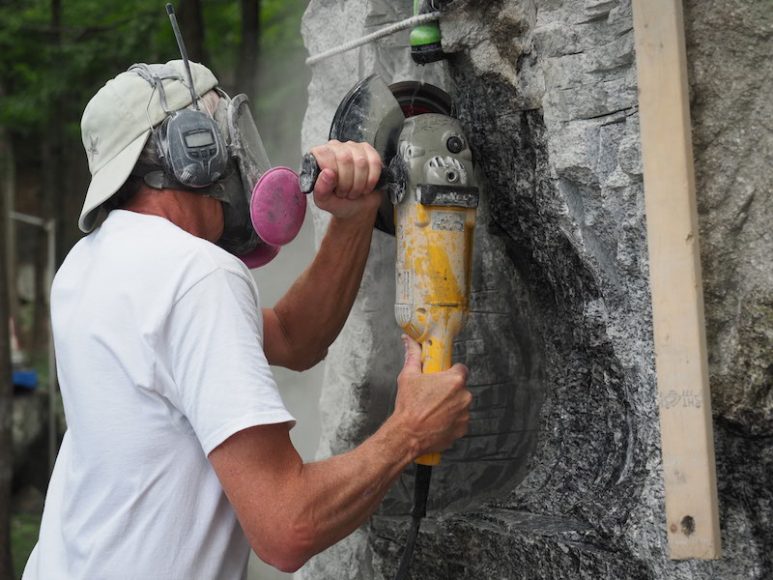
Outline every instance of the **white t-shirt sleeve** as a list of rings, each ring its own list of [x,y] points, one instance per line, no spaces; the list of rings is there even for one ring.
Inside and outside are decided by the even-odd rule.
[[[262,318],[257,297],[249,280],[237,273],[218,268],[198,281],[178,299],[169,315],[167,330],[171,356],[170,364],[174,382],[173,401],[188,420],[207,455],[230,436],[250,426],[288,422],[295,423],[284,405],[262,348]]]

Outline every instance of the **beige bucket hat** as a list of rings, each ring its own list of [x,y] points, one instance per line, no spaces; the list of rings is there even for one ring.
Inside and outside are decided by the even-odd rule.
[[[87,155],[92,178],[79,219],[79,228],[85,232],[90,232],[99,221],[101,205],[119,190],[130,175],[151,133],[151,128],[162,122],[169,111],[175,111],[191,104],[191,96],[182,59],[163,64],[147,65],[144,70],[149,70],[163,82],[167,111],[163,108],[160,92],[134,68],[124,72],[107,82],[88,103],[83,114],[81,124],[82,139]],[[211,71],[203,65],[191,62],[191,72],[196,94],[200,96],[217,86],[218,81]]]

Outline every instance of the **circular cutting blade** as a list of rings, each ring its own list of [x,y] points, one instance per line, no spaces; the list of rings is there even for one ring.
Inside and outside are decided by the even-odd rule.
[[[389,86],[390,90],[400,105],[406,118],[425,113],[433,113],[456,117],[456,110],[453,101],[448,93],[436,86],[418,81],[402,81]]]

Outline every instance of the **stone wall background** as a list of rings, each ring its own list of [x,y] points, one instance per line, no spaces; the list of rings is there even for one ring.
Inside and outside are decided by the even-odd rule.
[[[674,562],[667,560],[652,342],[631,0],[456,0],[442,23],[444,47],[455,54],[447,62],[418,68],[410,60],[405,32],[314,66],[303,137],[304,148],[325,140],[336,104],[357,80],[375,71],[391,82],[417,78],[443,87],[455,98],[486,189],[478,221],[470,323],[455,345],[455,358],[469,365],[476,400],[470,434],[449,452],[434,476],[429,516],[423,526],[412,569],[414,578],[760,579],[773,577],[773,496],[772,349],[771,186],[773,175],[773,105],[771,101],[773,6],[769,0],[685,1],[699,207],[724,556],[717,562]],[[321,405],[323,433],[318,457],[348,450],[376,429],[389,412],[402,356],[398,330],[394,322],[394,241],[376,231],[361,292],[346,327],[328,355]],[[405,476],[365,527],[310,562],[298,576],[309,579],[392,578],[404,539],[412,478]],[[311,0],[302,29],[310,55],[409,16],[410,2]],[[317,232],[323,231],[324,216],[316,215]]]

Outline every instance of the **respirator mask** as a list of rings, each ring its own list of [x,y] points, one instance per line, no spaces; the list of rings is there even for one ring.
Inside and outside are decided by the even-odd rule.
[[[163,84],[151,65],[134,65],[131,69],[153,85],[159,92],[159,100],[167,115],[161,124],[151,130],[161,166],[137,165],[134,174],[141,177],[148,186],[158,189],[167,188],[183,189],[215,198],[222,203],[224,225],[223,234],[216,243],[229,252],[239,257],[252,269],[261,266],[275,257],[281,247],[295,238],[303,222],[306,208],[306,198],[300,191],[295,173],[284,167],[271,168],[266,152],[250,110],[248,97],[242,93],[231,98],[220,88],[194,101],[190,107],[174,111],[167,110]],[[216,105],[208,107],[215,99]]]

